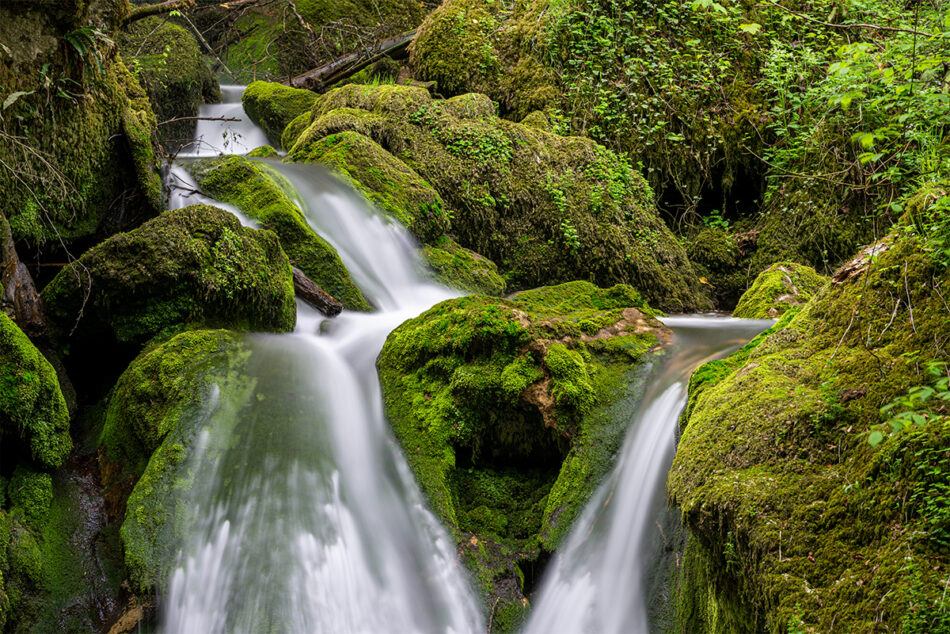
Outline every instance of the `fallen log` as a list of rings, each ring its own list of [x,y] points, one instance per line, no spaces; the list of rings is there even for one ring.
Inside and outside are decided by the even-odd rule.
[[[155,15],[194,8],[195,4],[195,0],[167,0],[169,1],[152,4],[138,6],[132,9],[125,21],[125,25],[133,22],[150,16]]]
[[[295,88],[301,88],[321,93],[334,84],[351,76],[384,57],[396,57],[404,53],[409,44],[415,39],[417,32],[413,31],[383,40],[370,47],[359,52],[351,53],[296,76],[290,80],[289,85]]]
[[[292,267],[295,294],[306,303],[328,317],[334,317],[339,314],[343,308],[342,304],[319,287],[311,280],[298,268]]]

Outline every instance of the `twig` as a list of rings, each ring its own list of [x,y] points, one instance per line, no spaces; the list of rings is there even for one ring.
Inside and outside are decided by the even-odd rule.
[[[124,22],[126,24],[154,15],[192,8],[195,6],[195,0],[168,0],[165,2],[145,5],[134,8]]]
[[[866,23],[838,24],[822,21],[811,17],[788,8],[772,0],[764,0],[784,11],[808,21],[832,28],[845,29],[867,28],[880,31],[901,32],[924,36],[932,38],[938,37],[938,35],[907,28],[882,26]]]
[[[233,122],[238,122],[242,119],[233,117],[213,117],[191,116],[187,116],[183,117],[177,117],[157,123],[157,126],[160,126],[177,122],[189,120],[220,121]]]

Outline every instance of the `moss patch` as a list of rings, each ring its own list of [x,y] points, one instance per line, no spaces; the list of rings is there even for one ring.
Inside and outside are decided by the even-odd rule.
[[[432,245],[424,248],[422,253],[426,262],[433,270],[438,281],[446,285],[466,292],[497,296],[504,295],[506,286],[505,281],[499,274],[495,264],[483,256],[462,247],[449,238],[444,237]]]
[[[774,318],[786,312],[790,307],[804,304],[809,300],[827,283],[828,279],[818,274],[812,268],[792,262],[781,262],[772,265],[758,276],[752,286],[742,295],[733,313],[733,317],[759,319]]]
[[[73,446],[69,432],[69,414],[55,371],[50,364],[9,317],[0,312],[0,442],[4,443],[6,455],[29,457],[46,468],[59,467]]]
[[[621,401],[628,406],[637,400],[640,383],[637,378],[650,354],[666,340],[667,331],[650,316],[655,313],[630,286],[619,285],[604,290],[581,281],[519,293],[506,300],[475,296],[446,301],[396,329],[387,340],[378,363],[387,415],[425,495],[460,541],[460,549],[488,596],[523,607],[519,565],[554,549],[609,466],[623,436],[627,419],[614,410]]]
[[[314,92],[287,87],[280,84],[261,81],[255,81],[246,88],[242,96],[242,104],[249,117],[262,128],[272,141],[281,141],[284,130],[290,122],[303,113],[309,112],[317,96]]]
[[[285,185],[282,177],[262,163],[237,156],[199,161],[192,164],[192,171],[203,188],[218,199],[238,206],[242,211],[258,221],[263,228],[271,230],[279,237],[281,245],[295,266],[299,268],[312,280],[348,308],[354,310],[369,310],[370,306],[354,283],[335,248],[314,232],[299,209],[288,196],[289,184]]]

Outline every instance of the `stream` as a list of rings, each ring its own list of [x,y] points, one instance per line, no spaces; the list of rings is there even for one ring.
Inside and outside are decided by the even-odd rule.
[[[188,536],[161,602],[161,629],[169,633],[253,632],[408,633],[486,631],[487,615],[466,571],[460,566],[452,539],[427,507],[384,417],[375,361],[388,333],[404,321],[459,293],[431,282],[407,232],[318,166],[267,162],[294,185],[297,204],[313,228],[336,248],[356,283],[378,311],[370,313],[345,312],[330,321],[298,301],[297,328],[291,335],[248,335],[247,388],[235,402],[214,391],[203,405],[204,428],[189,458],[197,476],[187,504],[198,519]],[[663,523],[672,516],[665,506],[664,484],[674,451],[677,417],[685,404],[688,375],[698,364],[734,351],[771,323],[715,317],[669,317],[663,321],[674,330],[674,352],[659,364],[613,471],[597,491],[548,568],[525,629],[526,633],[648,632],[648,605],[652,591],[648,573],[664,555]],[[246,226],[255,224],[236,209],[202,196],[181,163],[195,157],[246,152],[268,142],[263,132],[247,119],[239,102],[243,86],[222,86],[223,104],[202,106],[201,116],[237,118],[239,122],[199,121],[194,146],[183,152],[165,176],[171,190],[170,209],[204,201],[231,210]]]

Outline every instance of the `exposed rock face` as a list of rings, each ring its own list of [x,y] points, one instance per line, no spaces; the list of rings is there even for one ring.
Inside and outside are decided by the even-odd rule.
[[[387,415],[426,496],[455,534],[469,566],[475,569],[484,592],[501,600],[500,613],[523,610],[523,576],[517,568],[554,549],[607,469],[623,437],[628,413],[636,404],[649,361],[668,341],[669,331],[652,317],[655,313],[629,285],[602,289],[583,281],[519,292],[506,300],[477,296],[446,301],[397,328],[387,340],[378,363]]]
[[[809,300],[828,282],[828,278],[820,275],[810,267],[792,262],[779,262],[769,267],[758,276],[750,288],[741,297],[733,313],[734,317],[742,318],[761,319],[777,318],[786,312],[791,307],[803,305]]]
[[[938,398],[910,398],[916,385],[940,391],[940,377],[945,376],[950,325],[945,299],[950,291],[950,278],[937,251],[911,228],[901,228],[862,252],[804,305],[789,307],[777,325],[728,359],[703,365],[693,376],[680,444],[668,482],[669,498],[680,507],[690,538],[682,571],[678,610],[681,632],[812,631],[873,631],[881,628],[909,632],[943,631],[950,625],[942,606],[950,531],[946,501],[948,488],[946,459],[950,427],[945,402]],[[869,430],[880,434],[878,447],[869,445]],[[781,280],[790,273],[775,269],[770,275]]]

